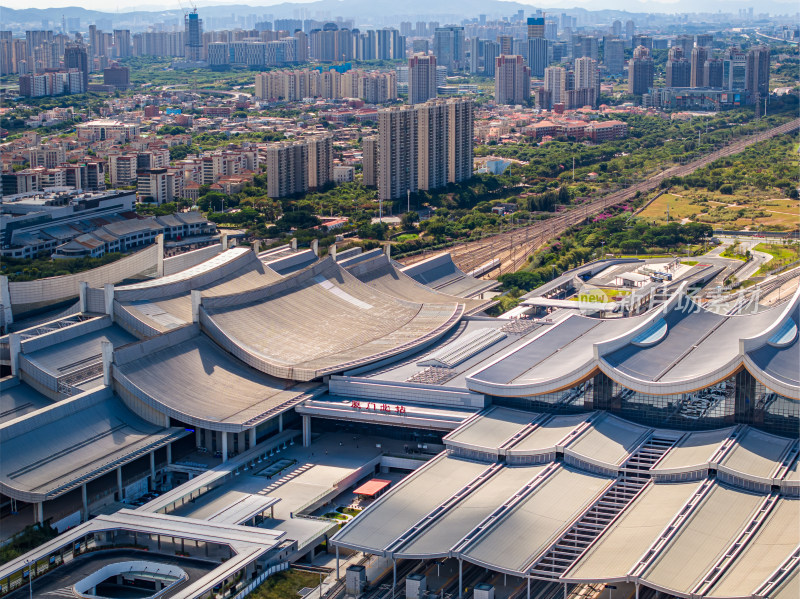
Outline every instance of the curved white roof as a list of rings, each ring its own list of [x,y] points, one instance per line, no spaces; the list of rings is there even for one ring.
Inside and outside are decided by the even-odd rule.
[[[228,297],[202,298],[201,325],[222,347],[258,370],[282,378],[305,381],[415,349],[438,338],[457,324],[463,313],[463,306],[455,303],[421,304],[396,299],[363,284],[328,257],[307,269],[264,288]]]

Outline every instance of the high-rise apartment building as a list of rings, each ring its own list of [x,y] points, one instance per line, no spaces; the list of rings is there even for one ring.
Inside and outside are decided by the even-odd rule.
[[[416,54],[409,58],[408,83],[408,98],[409,104],[416,104],[424,102],[436,97],[437,93],[436,69],[437,65],[437,60],[435,56],[429,55]]]
[[[514,44],[514,40],[513,36],[509,35],[498,35],[496,40],[500,47],[500,55],[510,55],[514,54],[513,48]]]
[[[308,144],[303,141],[290,141],[271,144],[266,147],[265,154],[267,169],[267,191],[270,198],[280,198],[308,191]]]
[[[88,90],[89,61],[86,47],[81,44],[71,44],[65,48],[64,55],[64,64],[66,69],[76,69],[82,73],[84,91]]]
[[[464,31],[464,27],[451,26],[446,27],[437,27],[434,33],[433,48],[433,52],[436,57],[437,64],[447,68],[448,73],[453,73],[458,72],[464,69],[466,65],[465,55],[466,55]]]
[[[495,103],[500,104],[527,104],[530,98],[530,80],[531,70],[525,65],[521,56],[515,55],[501,55],[496,59],[495,74]]]
[[[126,58],[131,56],[131,35],[129,30],[114,30],[113,35],[115,52],[116,58]]]
[[[544,82],[544,90],[550,93],[549,100],[551,105],[566,102],[566,84],[567,78],[566,70],[562,67],[549,67],[545,69]]]
[[[699,87],[706,87],[705,74],[704,70],[705,62],[709,59],[710,55],[709,48],[699,45],[692,49],[691,60],[691,66],[690,87],[696,88]]]
[[[747,54],[746,73],[746,89],[752,96],[765,97],[769,92],[770,51],[768,46],[759,46],[750,49]]]
[[[608,73],[615,75],[622,73],[624,70],[625,59],[624,58],[624,40],[617,38],[608,38],[604,40],[604,55],[603,59]]]
[[[414,192],[420,189],[434,189],[450,182],[459,182],[467,179],[472,175],[473,145],[473,104],[471,99],[434,100],[421,104],[387,108],[379,111],[379,132],[377,145],[378,185],[380,199],[387,200],[404,197],[408,191]]]
[[[676,45],[670,49],[666,66],[666,76],[665,81],[666,87],[675,88],[689,87],[691,79],[691,62],[684,56],[682,46]]]
[[[725,53],[723,61],[723,87],[732,91],[742,91],[746,89],[747,83],[747,54],[737,48],[729,48]]]
[[[370,187],[377,187],[378,183],[378,138],[374,136],[362,138],[362,161],[363,185]]]
[[[705,87],[714,88],[719,88],[723,87],[723,71],[724,69],[723,60],[710,58],[704,63],[704,72],[703,76]]]
[[[634,50],[633,57],[629,63],[628,70],[628,93],[634,95],[641,95],[647,93],[653,85],[654,71],[654,63],[651,57],[648,49],[643,46],[639,46]]]
[[[500,55],[499,43],[487,41],[483,45],[483,72],[485,76],[493,77],[495,73],[496,58]]]
[[[308,189],[315,189],[322,188],[333,180],[333,141],[331,135],[321,135],[307,138],[306,142],[308,146],[307,157],[308,155]]]
[[[184,38],[185,50],[184,54],[187,61],[200,61],[202,57],[203,40],[202,29],[203,31],[202,22],[196,10],[196,9],[185,16],[184,25]]]
[[[694,45],[694,36],[685,34],[677,36],[672,48],[679,47],[682,52],[682,57],[688,60],[691,55]]]
[[[577,103],[579,100],[581,106],[586,105],[596,106],[600,93],[600,79],[598,66],[596,61],[588,57],[583,57],[575,60],[574,67],[574,77],[573,90],[577,91],[588,90],[579,95],[580,100],[576,99]]]

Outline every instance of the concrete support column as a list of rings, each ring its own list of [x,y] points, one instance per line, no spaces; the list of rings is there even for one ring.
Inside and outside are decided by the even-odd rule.
[[[156,242],[158,246],[157,269],[157,277],[164,277],[164,234],[159,234],[156,238]]]
[[[36,504],[35,515],[35,522],[42,524],[44,522],[43,507],[43,502],[40,502]]]
[[[393,580],[392,595],[392,599],[394,599],[396,590],[397,582],[397,575],[396,560],[394,559],[392,560],[393,566]]]
[[[278,417],[278,433],[283,432],[284,429],[283,414],[282,412]]]
[[[88,289],[89,287],[88,282],[79,282],[79,309],[81,313],[88,313]]]
[[[313,239],[311,243],[311,249],[316,256],[319,256],[319,243],[317,239]]]
[[[221,442],[222,462],[226,462],[228,458],[228,432],[221,432]]]
[[[530,581],[531,581],[530,577],[526,577],[527,587],[527,599],[530,599],[531,595],[531,590]]]
[[[253,250],[257,256],[260,252],[261,243],[259,239],[254,239],[252,246]]]
[[[249,437],[250,448],[252,449],[256,445],[257,441],[257,431],[255,426],[248,431]]]
[[[201,443],[200,429],[199,427],[195,429],[195,433],[196,447],[200,447]]]
[[[311,440],[311,425],[310,416],[306,415],[302,415],[302,423],[303,447],[309,447]]]
[[[113,351],[113,344],[109,341],[101,341],[101,349],[103,369],[103,384],[107,387],[111,385],[112,375]]]
[[[171,443],[166,446],[167,459],[167,463],[172,465],[172,445]]]
[[[567,599],[568,597],[568,591],[567,584],[565,581],[563,589],[563,593],[564,599]]]
[[[124,498],[123,491],[122,466],[118,466],[116,470],[117,478],[117,482],[119,498],[120,501]]]
[[[336,244],[332,244],[329,248],[329,256],[334,260],[336,260]]]
[[[112,323],[114,320],[113,308],[114,294],[114,284],[104,284],[104,301],[105,313],[111,317]]]
[[[84,482],[81,486],[82,504],[83,516],[83,520],[86,521],[89,519],[88,503],[88,499],[87,484]]]
[[[338,544],[335,549],[336,561],[336,579],[338,580],[340,577],[340,572],[339,567],[340,563],[339,558],[339,549]]]
[[[639,596],[640,586],[638,582],[635,585],[635,599],[639,599]]]
[[[199,321],[199,312],[201,304],[201,292],[198,290],[192,290],[190,294],[191,298],[192,322],[197,324]]]
[[[151,450],[149,454],[150,467],[151,485],[155,487],[156,470],[155,463],[155,450]]]
[[[9,338],[10,366],[12,376],[18,376],[19,372],[19,359],[21,351],[21,340],[18,333],[10,333]]]
[[[463,598],[463,562],[460,558],[458,561],[459,567],[459,582],[458,595],[459,599]]]
[[[4,320],[7,326],[13,323],[12,303],[11,301],[9,283],[7,276],[3,275],[0,278],[0,306],[4,313]]]
[[[294,251],[298,250],[297,249],[297,239],[295,238],[294,237],[291,241],[291,249]]]
[[[228,235],[226,234],[222,234],[220,239],[222,247],[223,252],[224,251],[228,249]]]
[[[389,259],[391,256],[391,244],[388,243],[384,245],[384,250],[385,254]]]

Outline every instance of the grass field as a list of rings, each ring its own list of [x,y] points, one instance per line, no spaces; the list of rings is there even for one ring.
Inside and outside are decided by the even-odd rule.
[[[270,577],[248,597],[252,599],[299,599],[298,592],[303,588],[311,588],[318,587],[320,583],[320,576],[316,573],[301,571],[293,569],[289,569],[278,573]]]
[[[405,233],[407,234],[402,234],[397,237],[396,241],[401,243],[405,242],[419,238],[419,235],[415,233]]]
[[[740,229],[756,229],[760,227],[778,228],[782,230],[790,230],[798,228],[800,209],[800,200],[770,197],[775,195],[774,191],[770,193],[749,189],[729,195],[703,190],[683,190],[679,193],[666,193],[655,200],[637,216],[661,224],[667,223],[667,210],[669,210],[669,221],[680,221],[684,219]]]
[[[788,245],[761,243],[753,248],[756,251],[760,251],[772,255],[773,259],[768,262],[758,270],[758,274],[763,274],[792,263],[800,259],[800,247],[796,244]]]

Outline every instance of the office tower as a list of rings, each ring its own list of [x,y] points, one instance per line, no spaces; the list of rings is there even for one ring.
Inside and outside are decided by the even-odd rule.
[[[496,42],[486,41],[483,45],[483,72],[485,76],[492,77],[495,75],[496,58],[500,55],[499,48],[499,44]]]
[[[202,57],[203,40],[202,29],[202,22],[195,8],[193,11],[185,16],[184,23],[184,45],[185,43],[184,55],[187,61],[200,61]]]
[[[705,87],[704,70],[704,66],[709,57],[709,51],[707,47],[703,46],[697,46],[692,50],[691,59],[691,68],[690,87],[696,88],[701,87]]]
[[[483,40],[474,35],[469,42],[469,72],[476,75],[479,71],[479,67],[483,52]]]
[[[129,30],[114,30],[113,34],[114,40],[114,45],[116,52],[116,58],[126,58],[131,56],[131,36]]]
[[[71,44],[65,48],[64,57],[64,63],[65,69],[76,69],[83,74],[83,87],[84,91],[88,90],[89,61],[86,47],[81,44]]]
[[[372,137],[366,137],[362,138],[362,161],[363,185],[370,187],[377,187],[378,181],[378,138],[374,136]]]
[[[705,87],[714,88],[719,88],[723,87],[723,61],[719,59],[707,59],[704,65],[704,79]]]
[[[695,40],[696,38],[696,46],[701,47],[706,47],[711,48],[713,44],[713,34],[697,34]]]
[[[629,63],[628,68],[628,93],[634,95],[641,95],[647,93],[653,84],[654,70],[654,64],[648,49],[640,45],[634,50],[633,57]]]
[[[535,38],[545,38],[545,21],[544,17],[532,17],[527,19],[527,35],[528,39]]]
[[[412,23],[410,22],[404,21],[400,23],[400,34],[409,38],[412,34]]]
[[[583,57],[575,60],[574,69],[574,78],[573,89],[577,91],[582,90],[588,90],[583,96],[580,101],[580,106],[587,105],[596,106],[600,93],[600,79],[598,66],[596,61],[588,57]]]
[[[550,105],[566,102],[566,70],[562,67],[548,67],[545,69],[544,82],[544,90],[549,92]]]
[[[681,46],[675,46],[669,50],[668,60],[666,64],[666,76],[665,81],[666,87],[689,87],[691,79],[691,65],[689,60],[684,57]]]
[[[613,36],[618,37],[622,34],[622,22],[618,20],[615,20],[612,22],[611,33]]]
[[[414,39],[412,42],[412,53],[419,53],[428,54],[430,50],[430,45],[429,40],[425,39]]]
[[[436,97],[437,93],[437,60],[435,56],[418,54],[409,58],[408,83],[408,100],[409,104],[416,104],[424,102]]]
[[[418,150],[417,136],[418,128],[416,108],[412,104],[384,109],[378,111],[378,181],[379,199],[388,200],[406,196],[407,191],[416,192],[418,188],[417,176]]]
[[[625,22],[625,35],[628,40],[632,39],[635,33],[635,23],[632,19]]]
[[[528,53],[527,62],[530,67],[531,75],[535,77],[540,78],[544,76],[544,71],[549,63],[549,41],[543,38],[531,38],[527,40]]]
[[[682,57],[688,59],[691,55],[692,50],[694,46],[694,39],[692,35],[678,35],[672,47],[680,47],[682,52]]]
[[[723,61],[723,87],[732,91],[742,91],[746,89],[747,81],[747,54],[737,48],[729,48],[725,53]]]
[[[11,31],[0,32],[0,75],[7,75],[17,72],[16,62],[14,58],[14,44],[11,35]]]
[[[588,57],[594,60],[598,60],[599,54],[598,42],[597,37],[577,35],[572,37],[573,45],[573,59],[584,57]]]
[[[514,52],[514,41],[513,36],[509,35],[497,35],[497,42],[500,47],[500,55],[512,55]]]
[[[770,51],[768,46],[759,46],[750,49],[747,55],[747,59],[746,90],[754,96],[762,97],[768,95],[769,91]]]
[[[554,41],[557,40],[558,32],[558,22],[555,20],[546,20],[545,25],[545,38],[550,41]]]
[[[282,198],[298,193],[305,193],[308,189],[308,144],[302,141],[294,141],[292,142],[280,142],[268,145],[265,150],[267,170],[267,192],[270,198]]]
[[[437,64],[446,67],[448,73],[454,73],[463,70],[465,66],[465,48],[464,27],[449,26],[447,27],[439,27],[435,29],[433,44],[433,52],[436,57]]]
[[[624,72],[624,40],[617,38],[607,38],[604,42],[604,62],[608,73],[615,75]]]
[[[495,76],[495,103],[500,104],[527,104],[530,98],[530,80],[531,70],[525,65],[521,56],[515,55],[508,56],[502,55],[496,59]]]
[[[308,138],[306,141],[308,148],[307,152],[308,160],[308,189],[315,189],[322,188],[333,180],[333,144],[331,135],[320,135]]]

